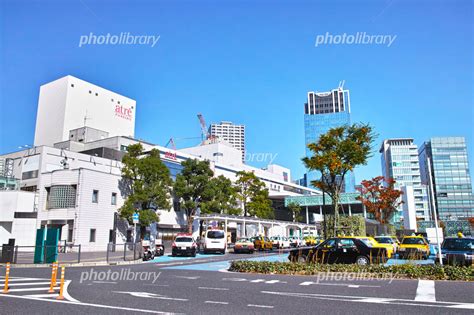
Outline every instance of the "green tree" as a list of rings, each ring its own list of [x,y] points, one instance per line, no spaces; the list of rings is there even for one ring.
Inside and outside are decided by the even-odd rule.
[[[241,171],[237,173],[238,180],[237,178],[236,184],[238,191],[237,197],[240,201],[244,209],[244,216],[256,216],[260,218],[274,218],[274,212],[272,208],[268,190],[263,182],[252,172]]]
[[[212,180],[213,172],[210,168],[209,161],[199,161],[195,159],[187,159],[180,164],[183,166],[181,173],[177,175],[174,185],[174,195],[179,198],[180,208],[186,212],[188,233],[192,233],[192,225],[198,208],[205,209],[210,212],[211,207],[208,203],[213,201],[213,189],[215,189],[216,185]]]
[[[292,215],[292,218],[293,222],[298,222],[302,218],[300,215],[301,211],[301,207],[295,202],[290,202],[287,206],[287,207]]]
[[[340,197],[346,175],[352,171],[357,166],[366,164],[371,152],[371,145],[375,136],[370,125],[361,124],[331,128],[328,132],[320,136],[317,142],[307,145],[313,155],[302,159],[305,165],[310,170],[321,172],[321,178],[310,182],[316,187],[320,189],[331,197],[333,206],[334,220],[334,237],[337,229]]]
[[[159,150],[153,149],[146,154],[141,144],[133,144],[128,147],[128,151],[123,158],[122,178],[120,182],[121,191],[126,198],[124,204],[119,210],[120,217],[127,220],[132,223],[132,214],[138,211],[140,219],[140,225],[142,229],[154,222],[158,222],[159,218],[155,211],[158,209],[164,209],[169,210],[171,206],[170,202],[172,181],[168,169],[160,159]]]
[[[236,187],[232,184],[231,180],[221,175],[217,177],[211,178],[210,183],[209,189],[205,189],[205,193],[210,194],[209,196],[205,196],[206,202],[201,205],[201,213],[218,213],[223,214],[236,215],[240,214],[240,209],[238,208],[237,197],[237,191]]]

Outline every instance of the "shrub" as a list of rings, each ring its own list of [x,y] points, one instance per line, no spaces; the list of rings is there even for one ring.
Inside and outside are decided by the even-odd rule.
[[[451,280],[474,281],[474,270],[472,267],[429,265],[420,265],[408,264],[389,266],[373,264],[375,265],[360,266],[353,264],[326,264],[279,262],[272,262],[250,261],[242,260],[244,261],[232,261],[229,271],[240,272],[272,274],[309,275],[314,275],[320,272],[330,272],[365,273],[371,277],[376,278],[402,278],[417,279],[440,280]]]

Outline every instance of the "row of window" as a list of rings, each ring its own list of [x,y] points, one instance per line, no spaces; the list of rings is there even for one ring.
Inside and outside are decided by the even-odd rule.
[[[98,203],[99,201],[99,191],[97,190],[93,190],[92,197],[92,203]],[[111,198],[111,205],[117,205],[117,193],[113,192],[112,191]]]
[[[87,91],[90,93],[88,94],[92,94],[93,93],[92,90]],[[95,91],[95,96],[99,96],[100,95],[96,92]],[[71,87],[73,87],[76,85],[72,84],[71,83]],[[114,102],[114,99],[111,99],[111,102]],[[120,101],[117,101],[118,104],[120,104]]]

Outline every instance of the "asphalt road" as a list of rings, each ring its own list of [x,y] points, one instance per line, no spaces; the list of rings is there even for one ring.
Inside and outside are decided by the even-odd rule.
[[[332,314],[367,314],[376,313],[399,314],[434,314],[459,313],[472,314],[474,309],[474,283],[438,281],[398,280],[372,280],[327,278],[312,276],[293,276],[246,274],[217,271],[195,270],[204,265],[249,256],[243,255],[226,254],[225,256],[202,256],[195,259],[174,259],[158,263],[154,262],[136,265],[91,267],[71,267],[66,270],[67,288],[64,301],[55,300],[55,295],[47,295],[48,283],[51,272],[49,268],[12,269],[9,294],[0,294],[0,314],[24,314],[29,311],[38,314],[80,314],[88,313],[112,314],[149,313],[220,314],[224,313],[241,314],[313,314],[326,312]],[[5,270],[1,268],[0,273],[3,279]]]

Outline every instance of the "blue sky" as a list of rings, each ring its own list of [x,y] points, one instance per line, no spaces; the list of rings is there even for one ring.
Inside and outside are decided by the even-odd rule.
[[[136,137],[164,145],[170,137],[199,137],[200,129],[196,114],[201,111],[208,123],[228,120],[246,125],[248,152],[278,154],[275,162],[291,168],[295,179],[305,172],[300,159],[304,154],[303,106],[307,91],[325,91],[336,87],[342,79],[350,90],[353,122],[367,122],[373,125],[379,136],[374,145],[374,155],[367,166],[359,168],[356,173],[356,181],[379,175],[381,171],[378,149],[383,138],[413,137],[418,145],[433,136],[466,136],[469,148],[470,164],[474,166],[473,99],[473,6],[471,1],[216,1],[93,1],[89,0],[43,1],[1,0],[0,74],[1,86],[0,153],[14,151],[21,145],[33,143],[39,85],[69,74],[137,100]],[[372,35],[397,35],[390,48],[383,45],[324,45],[315,47],[316,36],[328,32],[333,35],[363,32]],[[79,47],[80,36],[92,33],[98,35],[128,33],[135,35],[160,35],[157,46],[95,45]],[[191,146],[195,141],[177,141],[177,147]]]

